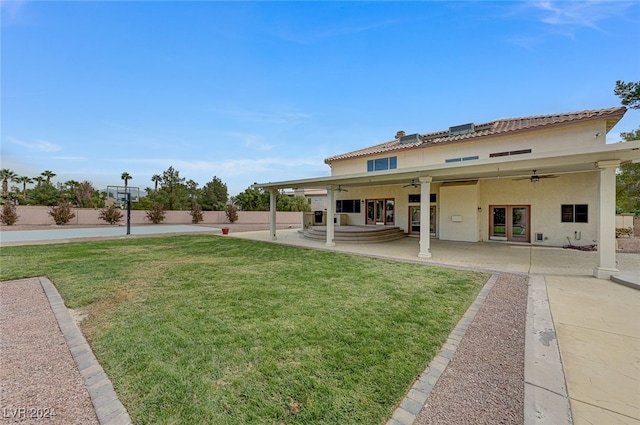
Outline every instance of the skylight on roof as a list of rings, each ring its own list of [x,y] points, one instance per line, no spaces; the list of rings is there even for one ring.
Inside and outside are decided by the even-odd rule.
[[[475,127],[474,123],[470,123],[461,125],[455,126],[453,126],[449,128],[449,137],[451,137],[459,135],[469,134],[475,132]]]

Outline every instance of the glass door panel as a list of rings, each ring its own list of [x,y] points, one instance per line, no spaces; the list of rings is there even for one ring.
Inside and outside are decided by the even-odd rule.
[[[413,234],[419,234],[420,232],[420,207],[416,206],[410,206],[409,208],[410,214],[409,212],[410,218],[410,233]]]
[[[395,219],[394,212],[395,203],[394,199],[387,199],[385,202],[386,209],[385,218],[385,224],[388,225],[392,225],[395,223]]]
[[[430,234],[435,236],[436,234],[436,206],[431,206],[430,209]]]
[[[510,230],[510,234],[508,236],[508,240],[525,241],[529,241],[528,232],[528,207],[512,207],[510,212],[512,217]]]
[[[381,200],[376,200],[375,203],[375,223],[377,224],[379,223],[384,224],[383,220],[384,214],[384,202]]]
[[[366,224],[375,224],[375,204],[376,204],[375,200],[367,200],[367,213]]]
[[[506,207],[492,207],[491,209],[492,219],[490,229],[490,239],[495,239],[499,240],[504,239],[506,240]]]

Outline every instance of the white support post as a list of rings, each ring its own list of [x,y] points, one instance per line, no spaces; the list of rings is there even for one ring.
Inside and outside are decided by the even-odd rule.
[[[270,212],[269,216],[270,230],[271,240],[277,240],[276,230],[277,226],[277,217],[276,213],[277,207],[277,193],[276,189],[270,189]]]
[[[432,181],[432,177],[420,177],[419,182],[421,183],[420,192],[420,249],[418,257],[425,258],[431,258],[432,256],[430,249],[430,186]]]
[[[327,212],[326,241],[325,246],[330,247],[335,246],[334,237],[334,222],[335,206],[333,186],[329,185],[327,188]]]
[[[620,165],[620,161],[614,160],[600,161],[596,164],[600,171],[599,181],[598,244],[598,264],[594,269],[594,276],[600,279],[610,279],[611,276],[619,273],[616,262],[615,233],[616,180],[616,169]]]

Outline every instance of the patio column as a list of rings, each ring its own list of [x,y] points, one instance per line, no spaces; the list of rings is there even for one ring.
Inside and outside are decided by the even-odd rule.
[[[616,186],[616,169],[620,165],[620,161],[616,160],[598,161],[596,164],[600,170],[599,183],[599,196],[598,249],[598,264],[594,269],[594,276],[601,279],[610,279],[611,276],[620,273],[616,267],[615,228]]]
[[[277,207],[277,193],[276,189],[270,189],[270,212],[269,216],[270,230],[271,239],[276,241],[277,237],[276,235],[277,219],[276,213]]]
[[[327,188],[327,212],[326,241],[325,245],[328,247],[332,247],[335,246],[334,237],[334,220],[335,206],[333,186],[329,185]]]
[[[430,185],[433,177],[420,177],[419,182],[421,183],[420,190],[420,249],[418,257],[425,258],[431,258],[432,256],[430,249]]]

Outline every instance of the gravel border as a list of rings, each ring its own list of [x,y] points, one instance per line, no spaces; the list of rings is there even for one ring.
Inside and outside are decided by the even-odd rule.
[[[33,424],[37,423],[90,425],[99,423],[83,380],[72,357],[38,278],[0,282],[0,348],[2,352],[0,370],[0,404],[2,408],[0,419],[4,423]]]
[[[386,425],[463,424],[522,424],[524,415],[524,374],[525,340],[528,296],[528,279],[526,275],[496,274],[487,282],[474,302],[454,329],[440,352],[418,379]]]
[[[79,424],[123,425],[132,424],[129,416],[114,391],[110,381],[97,361],[55,287],[46,277],[0,282],[0,350],[2,354],[0,368],[0,402],[2,423],[24,423]]]

